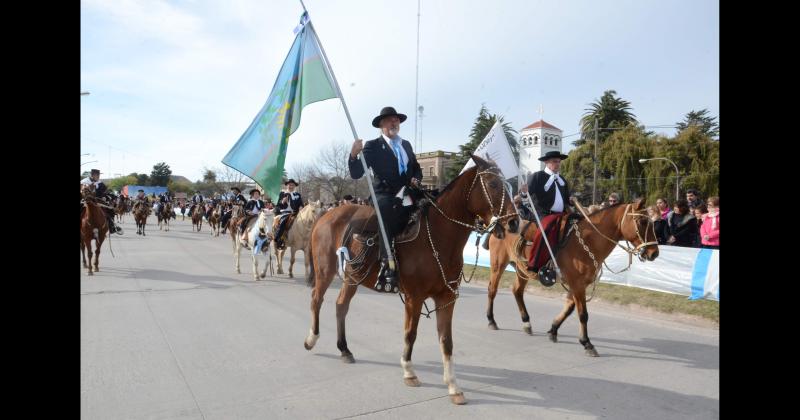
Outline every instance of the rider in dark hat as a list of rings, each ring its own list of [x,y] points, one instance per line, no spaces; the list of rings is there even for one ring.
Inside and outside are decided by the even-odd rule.
[[[249,191],[250,199],[245,206],[245,219],[240,223],[241,240],[244,247],[249,249],[247,243],[246,226],[251,219],[258,216],[259,212],[264,208],[264,203],[260,198],[260,191],[254,188]]]
[[[111,200],[115,197],[108,190],[106,185],[100,180],[100,175],[101,173],[99,169],[91,169],[89,177],[81,180],[81,185],[88,185],[93,184],[95,191],[95,197],[104,202],[102,208],[106,216],[110,233],[123,234],[122,228],[115,225],[114,220],[114,208],[109,208],[111,205]],[[83,203],[80,208],[83,209]]]
[[[558,221],[562,215],[567,212],[571,197],[568,183],[559,174],[561,161],[569,157],[557,151],[550,151],[537,160],[545,162],[545,169],[532,174],[527,185],[523,185],[520,191],[529,193],[534,206],[541,219],[541,227],[536,231],[533,241],[533,247],[529,260],[528,270],[539,273],[539,281],[548,286],[553,284],[548,280],[550,273],[541,273],[540,271],[551,258],[544,242],[546,239],[554,250],[558,232]],[[542,231],[546,231],[546,237],[542,235]]]
[[[402,202],[395,197],[404,186],[419,187],[423,174],[410,142],[399,137],[400,124],[407,119],[406,115],[398,113],[393,107],[384,107],[372,121],[372,126],[380,129],[380,136],[363,144],[361,139],[357,139],[353,144],[348,162],[350,174],[353,179],[360,179],[364,174],[364,169],[357,154],[362,151],[365,161],[374,174],[373,184],[378,206],[385,225],[388,243],[392,243],[395,235],[401,232],[408,218],[408,211],[402,206]],[[380,240],[380,246],[382,265],[378,281],[388,285],[393,292],[398,292],[397,275],[388,265],[388,254],[384,248],[384,242]]]
[[[293,179],[289,179],[284,184],[287,191],[281,191],[278,198],[277,204],[272,211],[280,217],[279,227],[276,232],[275,239],[276,249],[284,249],[286,236],[295,218],[289,215],[296,215],[304,205],[300,193],[294,190],[299,184]]]
[[[241,192],[241,190],[237,187],[231,187],[231,193],[233,194],[233,198],[230,201],[231,204],[235,205],[237,204],[242,205],[246,205],[247,200]],[[223,235],[226,231],[232,215],[233,206],[228,206],[223,212],[221,217],[220,224],[223,230]]]

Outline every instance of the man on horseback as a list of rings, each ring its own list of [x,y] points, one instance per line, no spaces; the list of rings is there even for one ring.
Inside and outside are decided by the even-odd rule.
[[[249,195],[250,195],[250,199],[245,206],[245,219],[240,223],[241,238],[240,238],[243,245],[246,249],[249,249],[246,228],[247,224],[252,218],[257,217],[264,206],[263,202],[260,198],[260,191],[254,188],[250,190]]]
[[[288,191],[286,192],[281,191],[278,198],[278,204],[274,208],[275,215],[280,217],[279,225],[275,237],[276,248],[279,250],[285,249],[285,238],[294,220],[292,216],[296,216],[299,211],[304,205],[300,193],[294,191],[298,184],[294,179],[290,179],[284,183]]]
[[[231,187],[231,193],[234,195],[230,202],[232,206],[228,206],[224,211],[221,218],[220,224],[223,230],[223,234],[226,232],[229,222],[232,216],[233,205],[247,205],[247,200],[243,195],[238,187]]]
[[[109,228],[109,232],[121,235],[123,234],[122,229],[114,224],[114,210],[110,207],[113,196],[108,190],[106,185],[99,180],[100,176],[100,171],[97,169],[91,169],[90,176],[81,180],[81,185],[94,185],[95,191],[95,197],[105,202],[105,205],[102,207],[107,219]],[[83,203],[81,207],[83,211]]]
[[[541,219],[541,224],[534,237],[532,250],[527,269],[534,272],[538,273],[549,260],[550,256],[544,243],[546,239],[554,250],[557,242],[559,221],[561,216],[569,211],[568,207],[570,196],[569,184],[559,175],[561,161],[569,157],[557,151],[550,151],[538,159],[546,163],[545,169],[532,174],[527,185],[521,186],[520,191],[529,193],[534,206]],[[539,278],[545,285],[544,276],[540,273]],[[543,230],[547,235],[542,235]]]
[[[348,162],[351,178],[358,179],[364,175],[364,169],[358,158],[358,153],[363,151],[365,161],[374,174],[373,184],[379,210],[385,225],[388,243],[392,244],[396,234],[401,233],[409,215],[402,204],[402,200],[396,197],[402,188],[408,186],[418,188],[423,177],[421,168],[412,149],[411,143],[399,137],[400,124],[407,119],[406,115],[397,113],[393,107],[384,107],[379,115],[372,120],[373,127],[380,128],[381,135],[363,145],[361,138],[354,141]],[[382,240],[380,247],[382,265],[379,277],[392,285],[392,290],[397,290],[397,277],[395,272],[389,268],[387,251]]]
[[[192,203],[193,203],[189,210],[189,214],[192,215],[196,206],[200,204],[204,203],[204,198],[198,191],[192,198]]]

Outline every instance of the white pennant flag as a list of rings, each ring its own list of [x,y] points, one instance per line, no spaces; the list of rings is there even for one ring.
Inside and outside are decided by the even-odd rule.
[[[499,121],[497,121],[484,139],[478,146],[473,153],[481,158],[494,161],[506,179],[517,177],[519,170],[514,158],[512,151],[501,125]],[[475,165],[473,159],[470,159],[462,170],[461,173]]]

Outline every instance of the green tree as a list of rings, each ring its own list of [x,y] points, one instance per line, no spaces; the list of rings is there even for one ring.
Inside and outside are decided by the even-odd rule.
[[[217,179],[217,176],[215,171],[211,169],[207,168],[204,168],[203,182],[208,183],[216,183]]]
[[[707,114],[709,113],[708,109],[703,109],[699,111],[693,110],[686,114],[683,121],[675,123],[679,131],[683,131],[691,126],[698,127],[698,128],[702,134],[712,138],[718,137],[719,133],[719,125],[715,120],[717,118]]]
[[[174,181],[170,180],[169,184],[167,186],[170,191],[174,193],[179,192],[183,192],[192,195],[195,191],[192,186],[192,184],[184,181]]]
[[[150,175],[149,185],[156,186],[167,186],[170,180],[170,176],[172,173],[170,166],[163,162],[155,164]]]
[[[125,176],[121,177],[115,178],[106,183],[108,188],[115,191],[120,192],[124,186],[129,185],[136,185],[137,181],[137,178],[133,176]]]
[[[150,180],[148,175],[146,174],[135,174],[137,179],[136,184],[141,186],[145,186],[149,185]]]
[[[610,128],[622,128],[632,124],[637,124],[636,120],[629,102],[615,96],[617,91],[612,90],[608,90],[595,102],[590,104],[580,121],[581,127],[581,138],[573,142],[574,145],[579,146],[594,138],[594,129],[595,119],[597,119],[598,127],[598,142],[602,143],[612,134],[613,130],[600,130]]]
[[[510,123],[504,122],[504,117],[497,114],[491,114],[483,103],[470,133],[468,142],[459,146],[460,152],[456,154],[450,165],[445,172],[445,183],[449,182],[456,177],[471,158],[471,155],[486,136],[495,123],[499,121],[510,146],[516,162],[519,163],[519,147],[515,137],[517,131],[512,128]]]

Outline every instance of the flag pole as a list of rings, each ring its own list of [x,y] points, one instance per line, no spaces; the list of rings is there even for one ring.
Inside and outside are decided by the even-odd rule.
[[[367,182],[374,209],[376,213],[383,243],[387,252],[389,268],[395,271],[397,270],[396,262],[387,238],[385,225],[378,204],[377,198],[375,194],[370,171],[362,152],[359,152],[358,157],[362,165],[365,174],[367,178]],[[351,129],[354,140],[359,139],[350,114],[337,80],[333,71],[321,42],[317,35],[317,42],[323,57],[325,66],[327,67],[333,79],[335,89],[341,102]],[[308,24],[316,35],[316,32],[309,17]],[[305,12],[308,13],[304,5],[302,0],[299,0]]]

